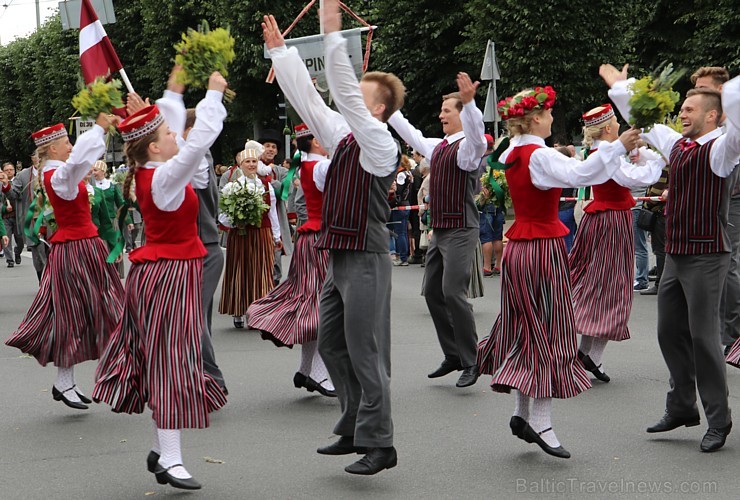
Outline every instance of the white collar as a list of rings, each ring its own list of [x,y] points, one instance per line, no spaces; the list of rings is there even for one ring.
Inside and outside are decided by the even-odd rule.
[[[595,140],[592,144],[589,150],[591,151],[596,150],[597,150],[604,141],[600,140]]]
[[[455,142],[465,137],[464,130],[459,131],[453,134],[447,135],[446,135],[444,139],[447,140],[447,143],[450,144]]]
[[[49,159],[44,162],[44,163],[42,171],[44,172],[56,169],[64,166],[65,164],[66,163],[58,160],[53,160]]]
[[[541,137],[529,134],[522,134],[524,135],[519,135],[512,138],[510,143],[510,147],[515,147],[535,144],[546,147],[545,140]]]
[[[105,178],[100,181],[95,180],[95,183],[96,187],[101,188],[99,189],[105,190],[109,189],[111,186],[111,182],[109,179]]]
[[[327,157],[316,153],[309,153],[304,157],[306,158],[302,158],[302,161],[319,161],[327,159]]]
[[[716,138],[721,136],[724,132],[721,128],[717,128],[699,137],[696,141],[699,145],[703,145]],[[691,142],[690,140],[687,141]]]
[[[164,164],[166,162],[155,162],[149,161],[151,162],[148,162],[144,165],[140,166],[141,168],[148,169],[155,169],[160,166]]]

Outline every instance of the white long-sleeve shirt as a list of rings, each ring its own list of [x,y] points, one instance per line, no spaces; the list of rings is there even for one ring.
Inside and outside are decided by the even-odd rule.
[[[710,151],[710,167],[715,174],[720,177],[726,177],[730,175],[740,160],[740,77],[736,77],[723,85],[722,96],[723,109],[728,119],[725,133],[720,129],[715,129],[696,139],[697,144],[704,145],[711,140],[716,139]],[[663,124],[655,124],[649,132],[641,134],[642,138],[658,150],[666,158],[670,158],[671,151],[676,142],[682,138],[681,134]],[[631,117],[631,108],[629,103],[632,93],[629,87],[636,79],[631,78],[627,80],[616,81],[608,93],[623,118],[629,122]]]
[[[460,169],[469,172],[477,170],[481,162],[481,158],[485,153],[487,145],[482,114],[473,101],[463,105],[460,115],[463,130],[454,134],[447,135],[443,138],[449,143],[461,140],[457,155],[457,164]],[[431,158],[433,150],[443,139],[425,137],[422,132],[414,127],[399,110],[391,116],[389,123],[394,130],[415,150],[419,152],[426,158]]]
[[[361,149],[360,162],[362,168],[373,175],[384,177],[390,175],[397,167],[397,148],[387,125],[372,117],[365,104],[353,69],[346,51],[346,42],[340,33],[330,33],[325,37],[326,65],[327,78],[332,95],[342,115],[327,106],[313,84],[309,73],[295,48],[282,46],[271,49],[270,54],[278,82],[285,95],[312,133],[332,156],[339,142],[352,132]],[[323,185],[325,179],[316,179],[318,184]]]
[[[653,184],[659,180],[665,163],[661,156],[645,147],[639,148],[639,159],[637,163],[632,163],[623,156],[620,157],[620,167],[614,174],[612,178],[619,185],[630,189],[634,188],[643,187]],[[591,149],[598,149],[604,144],[609,144],[604,141],[595,141]]]
[[[506,163],[508,157],[515,147],[534,144],[541,146],[531,154],[529,167],[531,179],[534,186],[542,190],[567,187],[578,187],[601,184],[609,180],[621,166],[620,157],[627,152],[619,139],[611,143],[605,142],[601,143],[598,152],[590,156],[584,161],[567,157],[554,149],[546,147],[544,140],[538,136],[526,134],[513,137],[510,146],[501,156],[499,161]]]
[[[207,151],[219,136],[223,127],[223,121],[226,117],[227,113],[222,103],[223,93],[213,90],[208,90],[205,97],[196,107],[197,118],[195,123],[178,154],[166,162],[148,162],[143,168],[156,168],[152,181],[152,195],[154,203],[161,211],[174,211],[178,209],[184,200],[186,186],[192,181],[193,177],[199,169]]]
[[[78,185],[90,171],[94,163],[105,153],[106,147],[104,137],[106,131],[96,123],[91,130],[82,134],[77,140],[67,161],[48,160],[44,162],[43,172],[54,170],[51,179],[51,184],[54,191],[60,198],[69,201],[73,200],[78,196],[79,190]]]

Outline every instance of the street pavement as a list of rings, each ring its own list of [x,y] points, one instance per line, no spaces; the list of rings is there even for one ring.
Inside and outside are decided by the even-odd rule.
[[[552,457],[512,436],[507,423],[515,405],[513,396],[491,392],[487,375],[471,388],[456,389],[456,374],[432,381],[426,377],[443,359],[420,288],[424,269],[413,266],[393,269],[392,329],[392,398],[398,466],[372,477],[352,476],[342,470],[358,456],[328,457],[316,454],[316,448],[331,443],[333,426],[339,414],[339,401],[293,388],[292,377],[299,363],[299,349],[277,348],[251,331],[233,329],[230,316],[214,316],[214,345],[230,393],[228,405],[213,415],[209,430],[184,430],[182,440],[185,467],[205,486],[199,492],[185,492],[157,484],[144,465],[153,434],[150,415],[115,415],[107,405],[92,405],[88,411],[76,411],[52,400],[51,389],[56,370],[3,345],[0,349],[0,379],[3,385],[0,412],[0,499],[125,499],[174,497],[193,499],[358,499],[663,498],[738,499],[739,495],[740,431],[731,434],[724,449],[710,455],[699,452],[699,444],[707,425],[702,412],[702,426],[648,436],[644,429],[662,417],[669,378],[656,341],[656,298],[636,294],[630,323],[632,340],[608,344],[603,366],[612,379],[608,385],[595,380],[593,388],[573,399],[554,401],[553,424],[558,437],[573,456],[569,461]],[[4,340],[16,329],[38,289],[29,254],[24,252],[22,264],[12,269],[0,268],[0,329]],[[499,277],[485,278],[485,296],[473,301],[479,338],[486,336],[499,310]],[[75,379],[86,394],[92,393],[95,362],[78,365]],[[731,407],[739,408],[740,371],[728,366]]]

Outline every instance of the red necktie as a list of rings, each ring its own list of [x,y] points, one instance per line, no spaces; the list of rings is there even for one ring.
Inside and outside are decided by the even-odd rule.
[[[680,146],[681,151],[688,151],[697,147],[698,145],[699,144],[695,141],[691,141],[685,140],[684,141],[680,143],[679,148]]]
[[[448,144],[448,142],[445,138],[439,145],[440,149],[444,149]]]

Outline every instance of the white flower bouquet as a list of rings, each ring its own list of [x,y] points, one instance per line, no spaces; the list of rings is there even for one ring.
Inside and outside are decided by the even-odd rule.
[[[247,225],[261,227],[263,214],[271,207],[264,201],[265,187],[259,180],[252,180],[244,176],[225,185],[223,189],[219,207],[228,220],[230,226],[239,228],[241,233]]]

